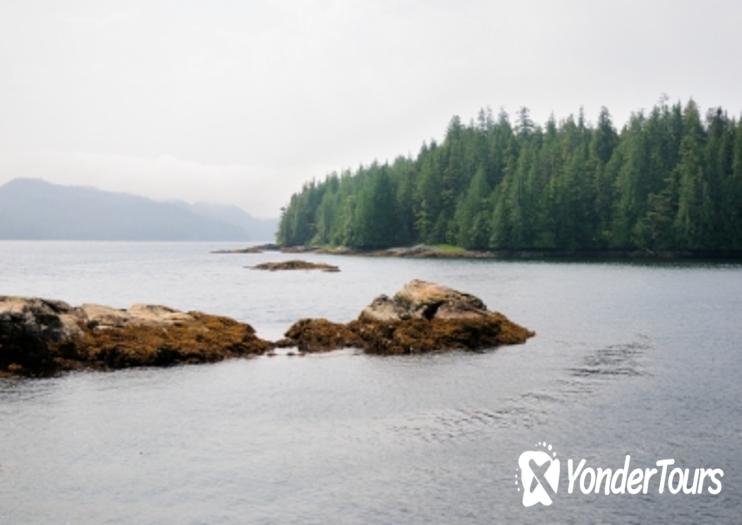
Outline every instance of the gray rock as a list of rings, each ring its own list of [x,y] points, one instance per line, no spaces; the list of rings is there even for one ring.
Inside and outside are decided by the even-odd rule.
[[[445,286],[420,280],[412,280],[407,284],[391,298],[385,295],[381,295],[362,311],[359,320],[390,322],[411,319],[466,319],[479,318],[488,315],[487,307],[480,299],[472,295],[449,288]]]

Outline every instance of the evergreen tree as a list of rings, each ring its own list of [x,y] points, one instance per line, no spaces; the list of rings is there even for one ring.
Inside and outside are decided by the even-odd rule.
[[[480,167],[472,179],[464,197],[460,202],[456,213],[457,235],[456,244],[469,249],[487,249],[489,238],[488,202],[490,191],[486,173],[483,167]]]
[[[277,239],[280,244],[344,245],[363,248],[378,248],[395,245],[451,243],[472,249],[538,249],[589,250],[610,248],[656,250],[742,250],[742,123],[715,107],[702,122],[696,103],[668,105],[664,98],[647,113],[635,113],[618,133],[606,108],[601,109],[594,127],[588,124],[583,111],[560,122],[550,117],[543,129],[532,121],[527,107],[519,110],[513,127],[507,114],[501,110],[495,119],[489,109],[480,110],[476,120],[464,125],[459,117],[452,118],[442,142],[425,144],[414,158],[399,157],[391,164],[374,164],[328,176],[323,182],[307,182],[282,211]]]
[[[675,220],[675,232],[679,245],[693,249],[703,246],[703,236],[704,230],[702,224],[704,216],[707,210],[707,187],[704,180],[703,149],[703,130],[697,106],[691,100],[686,107],[684,117],[684,136],[681,143],[680,152],[680,160],[677,169],[679,184],[678,208]]]

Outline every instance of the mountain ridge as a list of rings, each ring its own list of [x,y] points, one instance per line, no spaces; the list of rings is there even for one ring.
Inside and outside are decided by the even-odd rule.
[[[82,240],[177,241],[223,241],[268,240],[267,233],[278,221],[257,219],[238,207],[196,203],[158,201],[138,195],[102,190],[91,186],[61,185],[36,178],[15,178],[0,186],[0,240]]]

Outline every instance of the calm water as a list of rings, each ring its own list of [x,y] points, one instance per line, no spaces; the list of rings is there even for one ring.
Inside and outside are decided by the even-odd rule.
[[[307,316],[349,320],[378,293],[392,293],[412,277],[436,281],[477,294],[490,306],[538,332],[527,344],[484,352],[402,357],[372,357],[349,351],[302,357],[263,357],[208,365],[102,373],[76,373],[46,380],[0,380],[0,523],[324,523],[673,522],[739,523],[742,510],[742,266],[731,266],[405,260],[306,255],[341,266],[342,273],[263,273],[242,266],[289,257],[280,254],[210,255],[209,249],[228,246],[194,243],[0,243],[0,248],[0,293],[61,298],[71,303],[96,302],[124,307],[140,301],[223,314],[251,323],[265,338],[275,338],[295,320]],[[724,468],[722,495],[590,496],[559,494],[553,507],[523,508],[513,482],[518,455],[541,439],[553,443],[562,458],[586,458],[595,465],[619,467],[628,452],[637,466],[650,466],[659,458],[675,458],[681,465]]]

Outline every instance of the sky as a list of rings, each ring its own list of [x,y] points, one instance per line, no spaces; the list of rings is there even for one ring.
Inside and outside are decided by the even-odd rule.
[[[558,1],[397,0],[207,1],[3,0],[0,4],[0,184],[17,177],[39,177],[56,183],[86,185],[164,200],[177,199],[239,205],[258,217],[274,217],[304,182],[337,170],[416,153],[424,140],[441,139],[450,118],[458,113],[466,122],[485,106],[512,112],[525,105],[538,123],[553,113],[559,119],[584,108],[590,121],[605,104],[620,128],[633,111],[649,108],[665,93],[673,101],[694,98],[702,108],[722,106],[735,116],[742,110],[742,1]]]

